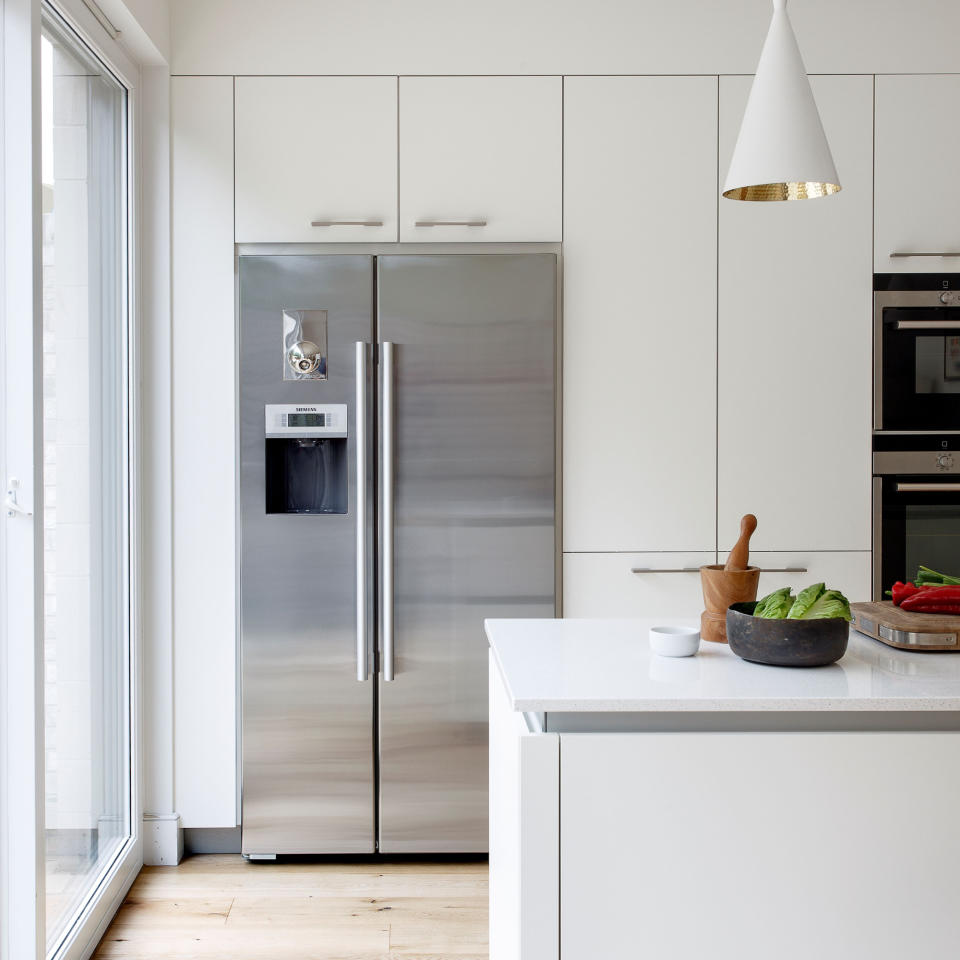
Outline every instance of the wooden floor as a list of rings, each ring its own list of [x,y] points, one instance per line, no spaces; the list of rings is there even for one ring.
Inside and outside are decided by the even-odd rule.
[[[483,863],[248,863],[238,855],[192,856],[177,867],[144,867],[102,941],[94,958],[133,960],[407,960],[485,960],[487,956],[487,865]]]

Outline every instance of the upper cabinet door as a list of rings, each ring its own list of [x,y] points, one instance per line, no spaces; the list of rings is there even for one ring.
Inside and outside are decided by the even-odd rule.
[[[834,196],[810,200],[763,203],[719,199],[718,493],[720,557],[724,557],[737,538],[741,515],[754,512],[760,521],[750,546],[757,551],[869,550],[871,482],[872,162],[872,77],[861,76],[817,76],[810,79],[843,189]],[[722,77],[720,83],[720,181],[725,178],[750,88],[750,77]]]
[[[236,242],[284,242],[397,241],[397,174],[397,80],[390,77],[237,77],[235,90]]]
[[[716,235],[717,77],[580,77],[565,80],[564,397],[564,551],[571,552],[617,551],[711,551],[715,550],[716,356]]]
[[[875,126],[875,271],[880,272],[960,272],[960,192],[957,188],[957,165],[960,154],[960,126],[955,122],[960,105],[960,75],[929,75],[925,76],[880,76],[876,77]],[[955,254],[949,257],[931,256],[890,257],[891,253]]]
[[[558,77],[406,77],[400,79],[400,240],[421,242],[482,241],[561,241],[562,228],[562,80]]]

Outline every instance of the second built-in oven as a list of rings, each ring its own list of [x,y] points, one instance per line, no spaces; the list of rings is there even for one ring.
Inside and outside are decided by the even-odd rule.
[[[881,432],[960,432],[960,274],[876,274],[874,282],[874,430]]]
[[[875,436],[873,460],[873,539],[874,543],[873,600],[881,600],[893,582],[913,580],[920,564],[951,575],[960,575],[960,436],[943,434],[919,436]]]

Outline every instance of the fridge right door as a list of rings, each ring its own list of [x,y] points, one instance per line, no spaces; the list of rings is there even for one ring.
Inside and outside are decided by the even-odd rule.
[[[380,521],[379,850],[386,853],[481,852],[487,851],[487,645],[482,621],[491,617],[551,617],[555,615],[555,455],[556,257],[542,254],[495,255],[385,256],[377,261],[381,392]]]

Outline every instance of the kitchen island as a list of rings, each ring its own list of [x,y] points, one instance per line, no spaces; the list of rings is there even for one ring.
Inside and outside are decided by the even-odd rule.
[[[960,655],[900,652],[852,632],[846,657],[830,667],[807,669],[769,667],[743,662],[723,645],[702,644],[698,656],[677,660],[651,654],[646,636],[653,620],[491,620],[485,625],[490,642],[490,862],[491,960],[582,960],[647,957],[669,960],[853,960],[954,959],[960,950],[960,915],[955,906],[960,854]]]

